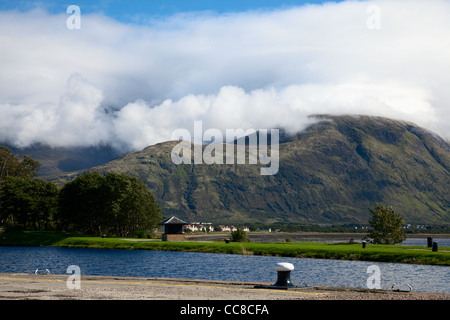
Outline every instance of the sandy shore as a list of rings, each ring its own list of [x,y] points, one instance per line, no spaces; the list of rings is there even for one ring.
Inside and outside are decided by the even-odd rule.
[[[255,288],[255,284],[273,284],[271,283],[260,283],[180,279],[94,276],[80,276],[80,289],[70,289],[67,285],[68,275],[45,275],[0,273],[0,300],[27,300],[31,299],[38,300],[450,300],[450,294],[409,292],[397,292],[386,290],[373,290],[357,288],[311,287],[286,290],[262,289]]]

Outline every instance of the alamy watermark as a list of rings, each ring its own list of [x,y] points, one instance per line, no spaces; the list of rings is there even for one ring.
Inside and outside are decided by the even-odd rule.
[[[380,30],[381,28],[381,10],[379,6],[375,5],[371,5],[367,7],[366,12],[369,15],[366,21],[366,25],[369,30]]]
[[[66,20],[66,25],[69,30],[77,30],[81,29],[81,11],[79,6],[75,5],[71,5],[67,7],[66,13],[71,14]]]
[[[371,265],[367,268],[366,273],[370,274],[370,275],[367,280],[366,283],[368,289],[381,289],[381,271],[378,265]]]
[[[182,140],[172,149],[171,156],[172,162],[177,165],[182,164],[212,164],[246,164],[248,158],[248,164],[256,164],[269,165],[271,166],[260,168],[260,175],[274,175],[278,172],[279,166],[279,129],[270,129],[270,149],[268,145],[268,129],[260,129],[257,131],[254,129],[226,129],[225,140],[222,131],[214,128],[210,128],[203,132],[203,126],[202,121],[194,121],[194,137],[193,141],[202,142],[191,144],[192,136],[189,130],[180,128],[173,131],[171,140]],[[204,140],[210,142],[205,147],[203,144]],[[247,138],[250,142],[246,144]],[[192,147],[194,153],[192,158]],[[224,150],[225,152],[225,161],[224,158]]]
[[[66,273],[71,273],[66,282],[67,288],[70,289],[80,289],[81,287],[81,271],[79,266],[75,265],[71,265],[67,268]]]

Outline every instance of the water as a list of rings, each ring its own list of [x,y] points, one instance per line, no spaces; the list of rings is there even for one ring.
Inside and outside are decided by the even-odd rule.
[[[295,268],[291,275],[292,282],[301,285],[336,286],[366,288],[366,283],[369,276],[366,269],[371,265],[377,265],[381,271],[381,289],[391,289],[393,283],[397,283],[395,288],[408,289],[407,284],[412,285],[413,291],[424,292],[431,292],[450,293],[450,267],[444,266],[413,265],[393,263],[297,258],[288,258],[204,253],[139,250],[85,249],[47,247],[0,247],[0,272],[15,273],[34,273],[36,269],[43,269],[48,268],[52,274],[66,274],[68,265],[76,265],[80,267],[82,275],[158,277],[238,281],[250,282],[254,281],[269,282],[275,282],[277,277],[273,267],[276,262],[291,262]]]
[[[427,239],[422,237],[422,238],[417,237],[419,238],[408,238],[404,241],[398,244],[399,245],[403,245],[420,246],[427,247]],[[432,242],[437,242],[439,247],[450,247],[450,238],[433,238]],[[350,241],[348,240],[327,240],[321,239],[316,241],[316,242],[327,243],[346,243]],[[356,240],[356,242],[361,242],[361,240]]]
[[[425,238],[416,238],[412,237],[410,238],[408,237],[404,242],[400,243],[400,245],[404,245],[423,246],[427,247],[427,239]],[[437,242],[439,247],[450,247],[450,238],[436,238],[432,237],[433,241],[433,242]]]

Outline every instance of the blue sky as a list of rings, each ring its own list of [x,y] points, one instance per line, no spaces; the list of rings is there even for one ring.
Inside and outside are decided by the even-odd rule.
[[[218,13],[241,12],[245,11],[262,10],[282,9],[309,4],[321,4],[331,1],[315,0],[301,1],[297,0],[195,0],[102,0],[98,1],[84,0],[73,0],[69,1],[51,0],[46,1],[38,0],[0,0],[0,11],[13,10],[26,11],[37,8],[41,8],[51,13],[57,13],[64,12],[67,7],[72,4],[78,5],[84,14],[95,13],[100,13],[122,22],[137,22],[144,17],[155,17],[171,15],[183,12],[211,11]],[[340,0],[332,1],[333,2],[341,2]]]

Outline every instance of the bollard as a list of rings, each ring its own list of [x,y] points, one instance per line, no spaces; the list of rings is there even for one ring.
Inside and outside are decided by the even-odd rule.
[[[274,268],[278,275],[277,276],[277,280],[275,284],[271,285],[255,285],[254,289],[255,288],[276,289],[286,289],[284,290],[298,288],[297,286],[291,283],[290,278],[290,274],[293,269],[294,271],[294,266],[290,263],[280,262],[282,263],[277,263]]]
[[[288,288],[289,287],[294,287],[290,280],[290,274],[293,269],[294,271],[294,266],[290,263],[286,263],[280,262],[282,263],[277,263],[274,268],[276,272],[277,271],[278,275],[277,282],[273,285],[279,287],[284,287]]]
[[[432,247],[433,241],[432,242],[432,237],[427,237],[427,247]]]
[[[432,250],[433,252],[437,252],[438,250],[438,243],[437,242],[433,242]]]
[[[365,249],[366,247],[366,241],[362,241],[362,248]]]

